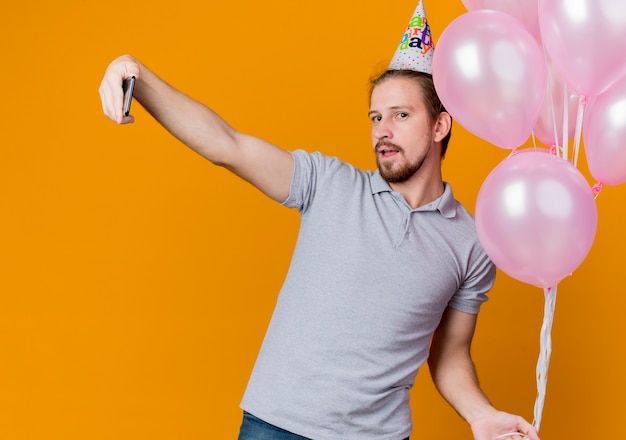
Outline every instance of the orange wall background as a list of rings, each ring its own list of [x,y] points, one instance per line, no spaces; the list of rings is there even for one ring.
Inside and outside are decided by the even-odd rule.
[[[289,261],[298,225],[298,215],[264,198],[259,192],[181,146],[135,103],[136,125],[119,127],[102,116],[97,89],[106,65],[116,56],[130,52],[182,90],[212,106],[238,129],[263,137],[287,149],[303,148],[333,154],[367,169],[375,166],[370,148],[366,79],[389,62],[417,0],[341,2],[322,0],[316,2],[254,1],[225,2],[138,0],[114,3],[59,0],[52,2],[3,2],[0,11],[2,107],[0,149],[0,438],[13,440],[56,439],[236,439],[241,416],[239,403]],[[547,396],[541,432],[544,439],[621,437],[625,381],[623,256],[626,239],[623,225],[625,187],[606,187],[598,199],[599,225],[594,247],[581,267],[559,285]],[[479,321],[473,352],[483,387],[497,407],[532,418],[536,390],[535,373],[543,311],[543,291],[500,274]],[[473,212],[478,191],[487,173],[509,153],[474,137],[457,125],[443,170],[457,197]],[[471,439],[469,428],[433,390],[427,369],[422,369],[413,396],[415,439]],[[425,1],[435,41],[453,19],[466,11],[460,1]],[[578,168],[588,177],[584,156]]]

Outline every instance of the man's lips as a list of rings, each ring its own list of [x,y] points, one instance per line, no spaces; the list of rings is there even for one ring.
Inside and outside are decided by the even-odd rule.
[[[376,149],[377,154],[381,156],[382,157],[389,157],[394,155],[398,153],[401,149],[394,145],[384,144],[382,145],[378,145]]]

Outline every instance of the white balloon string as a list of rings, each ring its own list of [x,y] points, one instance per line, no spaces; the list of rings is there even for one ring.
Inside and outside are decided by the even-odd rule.
[[[547,51],[542,40],[542,47],[544,56],[545,64],[548,68],[546,69],[548,78],[547,83],[547,96],[549,99],[549,104],[554,134],[554,145],[557,151],[557,156],[559,155],[558,152],[560,150],[559,143],[554,102],[552,87],[552,75],[553,73],[549,67],[549,63]]]
[[[574,163],[573,161],[574,166],[577,166],[578,157],[581,137],[584,111],[585,106],[587,102],[586,96],[580,95],[577,117],[575,133],[575,150]]]
[[[562,136],[563,134],[562,140],[564,148],[565,149],[569,142],[568,133],[569,135],[569,103],[568,88],[567,83],[563,80],[563,117]],[[562,156],[568,161],[567,155]]]
[[[554,99],[552,88],[551,73],[549,68],[548,70],[548,93],[550,104],[550,111],[551,113],[554,138],[554,145],[557,151],[557,156],[559,156],[559,152],[560,148],[557,127],[556,115]]]
[[[529,438],[523,433],[519,432],[515,431],[517,432],[511,432],[499,435],[493,439],[495,440],[504,439],[504,438],[511,437],[519,436],[525,438]]]
[[[544,310],[544,318],[541,330],[540,339],[540,352],[536,368],[537,390],[537,396],[534,409],[534,418],[533,425],[537,431],[539,431],[541,423],[543,409],[546,395],[548,371],[552,349],[551,335],[557,291],[557,285],[550,288],[544,288],[545,303]]]

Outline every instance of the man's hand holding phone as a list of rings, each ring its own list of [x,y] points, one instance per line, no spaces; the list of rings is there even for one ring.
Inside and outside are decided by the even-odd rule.
[[[104,114],[110,119],[119,124],[134,123],[134,117],[130,115],[130,111],[135,85],[135,81],[139,74],[140,67],[138,62],[129,55],[124,55],[114,60],[107,68],[99,89],[100,96]]]

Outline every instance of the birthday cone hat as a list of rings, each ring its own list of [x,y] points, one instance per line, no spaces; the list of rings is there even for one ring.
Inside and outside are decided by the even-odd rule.
[[[422,0],[420,0],[390,64],[389,69],[398,70],[412,70],[432,74],[432,62],[434,51],[434,47],[430,30]]]

